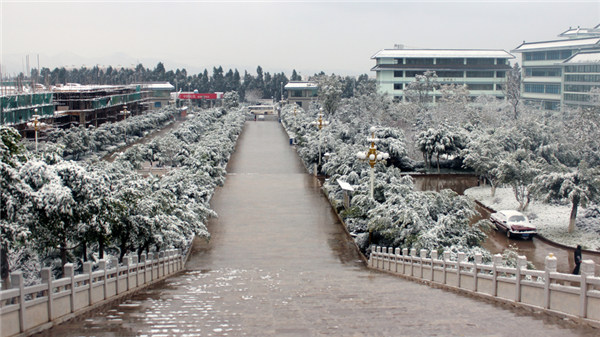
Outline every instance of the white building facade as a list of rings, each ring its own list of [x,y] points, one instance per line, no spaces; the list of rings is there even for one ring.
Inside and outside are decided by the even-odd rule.
[[[563,107],[594,106],[598,106],[599,101],[595,101],[590,92],[593,88],[600,88],[600,50],[594,51],[580,52],[566,60],[562,63],[563,67]]]
[[[513,51],[522,55],[522,98],[525,103],[536,105],[546,110],[560,110],[563,105],[564,90],[563,73],[566,70],[564,62],[570,59],[575,55],[583,51],[587,51],[600,50],[600,37],[596,37],[588,38],[589,34],[583,35],[586,38],[581,38],[577,35],[569,34],[571,38],[567,39],[550,41],[534,42],[528,43],[524,42]]]
[[[376,72],[376,80],[378,91],[393,96],[395,100],[405,101],[404,91],[409,83],[413,82],[416,75],[421,75],[427,71],[435,71],[438,77],[437,82],[441,85],[455,84],[460,85],[466,85],[471,99],[483,95],[488,95],[504,99],[504,87],[506,80],[506,72],[511,69],[509,59],[515,59],[513,55],[503,50],[469,50],[447,49],[383,49],[371,57],[377,63],[371,70]],[[441,96],[434,91],[433,96],[433,103]]]

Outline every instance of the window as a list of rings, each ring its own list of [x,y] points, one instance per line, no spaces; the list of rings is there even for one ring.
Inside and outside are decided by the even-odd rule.
[[[545,91],[547,93],[554,94],[558,94],[561,92],[561,88],[560,84],[548,84],[547,86],[546,84]]]
[[[525,92],[534,93],[544,93],[544,85],[542,84],[534,84],[526,83],[524,87],[525,91],[524,89]]]
[[[525,71],[525,75],[528,77],[560,77],[562,72],[561,69],[553,68],[526,68]]]
[[[565,59],[569,58],[572,54],[572,51],[570,50],[564,50],[560,52],[561,54],[561,59]]]
[[[507,64],[508,59],[507,61],[507,59],[499,58],[497,59],[496,60],[496,64],[500,65],[504,65]]]
[[[462,71],[437,71],[436,73],[439,79],[440,78],[461,78],[464,76],[464,72]]]
[[[399,58],[395,59],[396,64],[403,64],[403,60],[402,58]]]
[[[464,59],[462,58],[440,58],[436,59],[436,64],[441,65],[463,65],[464,63]]]
[[[155,103],[154,101],[154,107],[156,108],[160,108],[162,105],[160,101],[156,101]]]
[[[492,58],[468,58],[467,61],[467,65],[493,65],[494,63],[494,59]]]
[[[417,75],[422,75],[423,73],[423,71],[406,71],[405,76],[405,77],[412,78],[410,77],[415,77]]]
[[[493,90],[493,84],[468,84],[467,86],[468,90]]]
[[[433,58],[406,58],[406,64],[411,65],[433,65]]]
[[[546,59],[549,60],[556,60],[560,59],[560,52],[558,51],[547,51],[546,54]]]
[[[496,73],[496,77],[499,78],[505,78],[506,74],[506,72],[504,71],[497,71]]]
[[[471,78],[493,78],[494,76],[494,72],[492,71],[467,71],[466,76],[466,77]]]
[[[496,84],[496,91],[502,91],[503,89],[503,85],[501,84]]]
[[[394,71],[394,76],[395,78],[402,77],[403,77],[403,71]]]
[[[394,90],[402,90],[403,88],[403,83],[394,83],[393,88],[394,86]]]

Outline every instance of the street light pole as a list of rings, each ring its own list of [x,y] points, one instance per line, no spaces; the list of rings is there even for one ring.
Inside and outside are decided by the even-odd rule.
[[[316,121],[311,122],[312,125],[316,125],[319,129],[319,137],[318,158],[318,165],[316,169],[315,170],[315,175],[317,175],[318,168],[321,166],[321,146],[322,140],[321,131],[323,127],[328,125],[329,123],[328,121],[324,121],[323,118],[323,108],[320,108],[318,116],[318,120]]]
[[[375,127],[371,127],[370,131],[371,133],[371,138],[366,139],[371,142],[371,144],[368,150],[364,152],[359,152],[356,154],[357,158],[364,161],[368,161],[371,168],[370,173],[370,190],[369,197],[372,198],[374,197],[374,170],[375,164],[379,161],[383,161],[389,159],[389,154],[386,152],[377,151],[375,143],[378,139],[375,138],[374,133],[376,131]]]
[[[129,111],[127,109],[127,105],[124,105],[123,108],[123,110],[121,111],[124,115],[124,122],[126,121],[127,117],[127,116],[129,113]],[[125,144],[127,144],[127,127],[126,123],[124,123],[124,130]]]

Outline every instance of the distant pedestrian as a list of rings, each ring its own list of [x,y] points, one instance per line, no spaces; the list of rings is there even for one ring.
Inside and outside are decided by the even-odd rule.
[[[254,115],[254,121],[258,120],[257,119],[257,115],[255,113]]]
[[[575,269],[574,267],[573,274],[578,275],[580,270],[580,266],[582,258],[581,245],[577,245],[577,247],[574,253]]]

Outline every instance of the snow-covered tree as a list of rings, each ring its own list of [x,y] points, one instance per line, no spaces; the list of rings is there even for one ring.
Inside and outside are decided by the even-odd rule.
[[[521,70],[518,64],[519,63],[515,63],[511,70],[506,72],[506,82],[504,88],[504,93],[507,100],[512,108],[512,114],[514,119],[517,120],[520,114],[518,107],[521,101],[521,85],[522,81],[521,76]]]
[[[428,106],[432,101],[432,93],[435,89],[439,88],[438,77],[435,71],[428,70],[421,75],[416,75],[414,81],[408,84],[404,92],[407,100],[417,105],[421,111],[426,111]]]
[[[576,169],[572,169],[564,166],[561,172],[550,172],[537,176],[534,181],[534,190],[545,202],[560,202],[567,200],[572,204],[568,229],[569,234],[574,231],[577,212],[579,206],[587,207],[591,203],[600,201],[600,172],[597,167],[590,168],[583,160]]]
[[[330,116],[335,113],[340,103],[342,95],[342,85],[339,76],[333,75],[330,76],[322,74],[312,79],[317,82],[318,88],[318,98],[327,114]]]
[[[533,180],[540,172],[539,164],[536,162],[535,158],[531,152],[520,147],[514,152],[507,154],[500,162],[495,170],[500,182],[508,185],[512,187],[515,197],[519,204],[518,209],[522,211],[527,209],[532,197]]]

